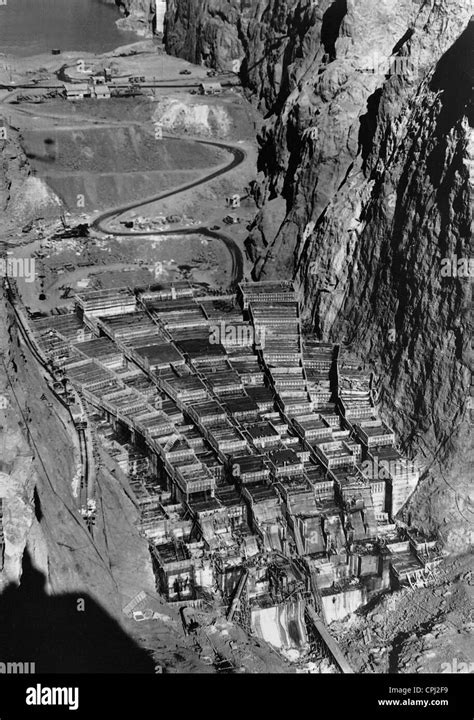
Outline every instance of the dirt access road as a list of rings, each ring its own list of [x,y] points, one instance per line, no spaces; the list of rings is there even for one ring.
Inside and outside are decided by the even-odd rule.
[[[158,231],[119,231],[109,228],[107,224],[111,219],[116,219],[125,212],[133,211],[154,202],[175,196],[205,184],[231,171],[243,163],[246,158],[246,153],[239,145],[205,140],[185,136],[162,134],[167,140],[193,142],[224,150],[232,155],[232,160],[225,166],[214,171],[203,177],[174,189],[148,197],[138,203],[134,202],[111,208],[97,216],[91,223],[91,227],[97,231],[118,237],[131,237],[185,235],[205,236],[219,240],[224,243],[232,258],[232,265],[231,286],[235,286],[243,278],[244,260],[242,250],[232,238],[224,233],[212,230],[209,226],[199,226],[199,228],[178,228],[172,232],[168,230]],[[84,121],[84,125],[72,126],[82,130],[88,127],[104,127],[130,125],[137,125],[137,122],[110,122],[98,120],[91,121],[90,117],[82,116],[75,116],[74,120]],[[55,121],[53,129],[58,129],[57,121],[71,120],[70,116],[42,113],[38,116],[41,120],[46,119]],[[25,114],[31,116],[35,116],[34,110],[24,108],[12,107],[8,104],[8,100],[4,99],[3,103],[14,113]],[[66,129],[71,129],[71,125],[67,125]]]
[[[138,233],[133,231],[116,231],[107,227],[107,222],[118,217],[126,212],[132,211],[151,203],[182,193],[211,181],[218,177],[231,171],[242,163],[246,157],[245,151],[240,147],[226,143],[207,141],[170,135],[162,135],[168,139],[179,140],[184,139],[225,150],[234,156],[229,164],[201,178],[175,189],[149,197],[138,203],[132,203],[114,208],[101,214],[92,222],[91,227],[98,231],[113,235],[117,237],[133,236],[201,235],[218,239],[224,243],[232,256],[232,285],[236,284],[242,279],[243,271],[243,255],[241,250],[232,238],[218,231],[213,231],[210,227],[202,226],[196,229],[183,228],[171,231],[142,231]]]

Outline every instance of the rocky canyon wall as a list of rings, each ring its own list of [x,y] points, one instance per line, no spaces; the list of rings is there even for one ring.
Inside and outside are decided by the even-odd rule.
[[[404,515],[428,530],[437,530],[448,546],[462,551],[471,542],[474,516],[470,492],[473,465],[470,387],[471,383],[472,285],[469,278],[442,273],[445,258],[471,258],[472,106],[474,27],[471,0],[253,0],[169,0],[165,36],[168,52],[224,70],[238,67],[245,93],[260,109],[264,118],[260,135],[259,172],[255,195],[260,209],[247,240],[256,278],[293,275],[300,288],[307,326],[322,337],[350,345],[363,359],[372,361],[382,413],[394,426],[404,450],[424,466],[423,477]]]
[[[135,32],[144,37],[151,37],[156,28],[156,3],[162,0],[105,0],[111,4],[115,4],[123,14],[123,18],[119,19],[117,23],[120,29],[127,30]]]

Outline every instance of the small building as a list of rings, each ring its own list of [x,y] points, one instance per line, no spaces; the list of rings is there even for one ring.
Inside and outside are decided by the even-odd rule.
[[[71,100],[83,99],[91,96],[91,89],[88,83],[64,83],[64,90],[66,99]]]
[[[105,84],[96,84],[93,89],[93,96],[99,99],[109,99],[111,96],[111,92],[109,86]]]
[[[200,94],[205,95],[217,95],[222,93],[222,87],[220,83],[215,81],[211,82],[204,82],[200,84],[199,89]]]

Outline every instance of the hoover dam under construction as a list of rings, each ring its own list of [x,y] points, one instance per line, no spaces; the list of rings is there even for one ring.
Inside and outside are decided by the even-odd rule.
[[[36,9],[46,26],[29,49],[20,6],[0,6],[0,125],[2,233],[0,240],[0,663],[32,662],[38,673],[402,675],[471,672],[474,667],[472,543],[474,536],[472,492],[474,406],[472,376],[472,135],[473,23],[470,2],[340,0],[135,0],[78,2],[71,18],[58,0],[51,24],[40,2]]]

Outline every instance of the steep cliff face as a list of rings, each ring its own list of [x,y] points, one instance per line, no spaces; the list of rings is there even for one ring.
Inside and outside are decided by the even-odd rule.
[[[156,27],[156,0],[108,0],[114,3],[124,13],[124,18],[117,21],[120,28],[124,30],[130,30],[147,37],[152,35]]]
[[[444,257],[472,258],[471,235],[469,156],[472,152],[473,6],[470,0],[383,1],[367,0],[260,0],[250,3],[237,0],[170,0],[165,41],[169,51],[222,68],[237,59],[244,87],[266,116],[260,138],[259,177],[256,196],[260,209],[247,240],[256,278],[294,275],[300,287],[308,326],[326,338],[347,343],[372,363],[378,378],[381,410],[394,425],[406,451],[422,462],[426,472],[408,508],[413,522],[437,530],[451,547],[465,548],[471,538],[473,509],[468,496],[473,457],[468,397],[471,378],[471,287],[468,277],[446,276]],[[226,44],[221,39],[228,30],[233,41]]]
[[[427,472],[409,506],[413,519],[428,528],[438,528],[448,545],[461,549],[469,543],[473,516],[469,496],[473,465],[472,428],[469,423],[472,321],[470,277],[443,276],[443,258],[472,258],[469,171],[465,163],[473,119],[472,88],[474,25],[471,21],[421,79],[394,74],[368,98],[368,112],[360,118],[359,152],[341,183],[320,214],[319,209],[304,217],[297,211],[291,220],[297,227],[296,270],[304,294],[307,316],[323,335],[348,341],[365,357],[373,358],[380,381],[380,403],[409,452],[423,463]],[[310,164],[302,171],[301,188],[308,187]],[[314,230],[304,238],[306,223],[315,222]],[[440,32],[448,17],[442,14],[437,17]],[[283,229],[282,236],[291,237],[291,227]]]
[[[237,0],[226,2],[219,0],[205,0],[199,3],[192,0],[168,0],[164,28],[164,36],[167,52],[186,59],[197,64],[205,62],[210,66],[223,70],[231,69],[233,60],[243,56],[242,44],[239,38],[240,13],[248,3]]]
[[[6,410],[2,411],[0,493],[4,499],[5,564],[0,583],[4,585],[21,583],[23,551],[28,549],[33,565],[44,574],[47,589],[54,594],[85,591],[112,614],[119,617],[123,606],[128,600],[123,598],[127,588],[118,583],[114,573],[124,571],[120,566],[120,556],[135,541],[130,537],[131,529],[124,524],[119,537],[113,514],[129,519],[131,528],[137,513],[119,486],[114,497],[106,473],[98,473],[101,509],[94,540],[81,519],[71,490],[79,459],[76,432],[66,413],[56,401],[38,372],[29,350],[20,342],[13,311],[3,293],[0,304],[0,347],[2,354],[2,380],[0,392],[6,399]],[[146,545],[142,541],[142,548],[135,548],[134,565],[139,557],[137,576],[149,591],[154,591],[154,581]],[[140,541],[135,530],[135,540]]]

